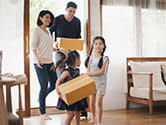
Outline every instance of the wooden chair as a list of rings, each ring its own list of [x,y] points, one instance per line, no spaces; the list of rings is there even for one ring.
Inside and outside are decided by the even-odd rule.
[[[166,99],[164,100],[154,100],[153,97],[153,73],[149,72],[131,72],[131,68],[129,64],[130,61],[137,62],[166,62],[166,57],[141,57],[143,58],[137,57],[132,57],[134,58],[130,57],[132,58],[127,58],[126,62],[127,74],[127,86],[128,90],[126,96],[126,109],[129,109],[129,102],[133,102],[143,104],[145,104],[149,106],[149,114],[152,115],[153,113],[153,106],[155,102],[162,102],[166,101]],[[148,99],[133,97],[130,95],[130,88],[133,87],[133,82],[132,75],[145,75],[149,76],[149,88],[148,86],[149,99]]]
[[[22,84],[26,85],[27,81],[27,79],[26,75],[22,74],[23,75],[18,75],[13,77],[17,79],[16,80],[14,83],[10,83],[6,84],[6,103],[8,115],[8,121],[9,125],[23,125],[23,111],[22,104],[21,89],[21,85],[24,85]],[[18,101],[19,107],[17,113],[18,116],[14,115],[12,111],[12,103],[11,94],[15,94],[13,93],[11,93],[11,88],[14,86],[18,86],[18,92],[19,90],[18,97]]]

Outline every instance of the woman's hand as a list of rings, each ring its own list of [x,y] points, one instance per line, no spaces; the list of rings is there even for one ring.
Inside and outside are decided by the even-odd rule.
[[[59,48],[61,49],[59,51],[65,54],[69,53],[68,52],[68,50],[63,48]]]
[[[57,41],[53,43],[53,47],[57,49],[59,48],[59,43]]]
[[[41,61],[37,59],[37,66],[42,69],[43,68],[42,65]]]

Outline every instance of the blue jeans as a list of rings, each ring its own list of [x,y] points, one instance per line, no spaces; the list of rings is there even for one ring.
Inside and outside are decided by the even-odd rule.
[[[55,71],[51,71],[50,69],[53,64],[53,63],[49,64],[42,64],[43,69],[42,67],[42,69],[37,66],[37,64],[34,64],[34,65],[37,75],[40,85],[39,99],[40,107],[40,112],[41,114],[45,114],[46,112],[45,103],[46,97],[49,93],[55,89],[55,85],[57,78],[56,73]],[[48,88],[48,81],[50,85],[49,86]]]

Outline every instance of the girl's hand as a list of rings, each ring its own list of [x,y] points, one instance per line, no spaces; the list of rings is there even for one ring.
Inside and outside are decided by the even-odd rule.
[[[61,94],[58,88],[56,88],[56,92],[61,99]]]
[[[37,66],[42,69],[43,68],[42,65],[41,61],[39,60],[37,60]]]

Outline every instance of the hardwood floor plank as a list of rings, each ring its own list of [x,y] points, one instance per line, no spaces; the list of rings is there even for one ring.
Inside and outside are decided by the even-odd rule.
[[[103,114],[103,121],[102,125],[166,125],[166,109],[157,109],[153,110],[155,111],[154,115],[150,116],[148,112],[148,109],[132,109],[127,111],[125,110],[107,111],[106,110]],[[39,116],[34,116],[30,118],[25,118],[24,121],[24,125],[64,125],[65,115],[67,114],[58,114],[56,115],[51,115],[52,119],[53,120],[47,121],[41,120]],[[89,124],[87,120],[81,120],[80,125],[92,125],[94,124]],[[75,121],[73,119],[72,124],[73,125],[75,125]]]

